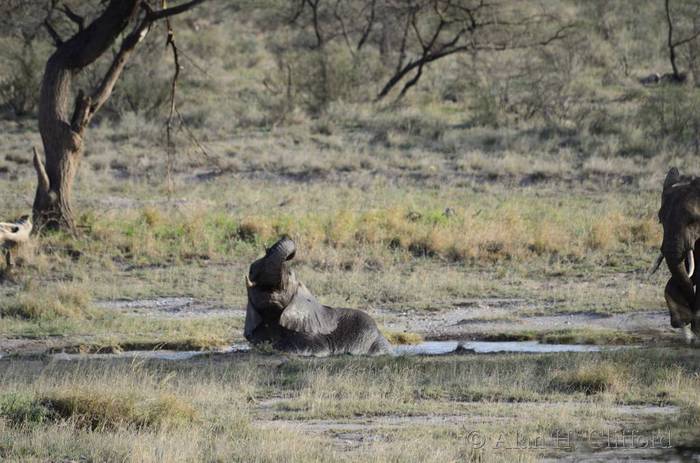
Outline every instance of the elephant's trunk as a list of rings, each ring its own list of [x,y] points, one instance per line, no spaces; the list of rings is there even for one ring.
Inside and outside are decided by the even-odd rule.
[[[247,282],[249,287],[259,285],[270,288],[281,288],[284,283],[285,272],[283,272],[284,262],[293,258],[296,250],[295,244],[289,237],[284,237],[267,250],[266,256],[251,264],[249,282]]]
[[[694,285],[690,278],[694,272],[695,265],[692,248],[686,244],[684,239],[669,241],[665,240],[661,247],[666,258],[667,264],[670,272],[677,283],[689,307],[693,307],[695,296]],[[688,261],[688,270],[686,267],[686,257]]]

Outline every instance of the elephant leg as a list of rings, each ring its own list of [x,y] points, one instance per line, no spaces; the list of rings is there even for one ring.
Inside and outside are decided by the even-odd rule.
[[[700,342],[700,313],[695,312],[695,316],[690,325],[687,325],[690,329],[692,337],[691,341],[694,340],[697,342]]]
[[[675,328],[681,328],[691,323],[694,319],[693,312],[690,307],[690,306],[693,301],[686,301],[680,287],[673,278],[668,280],[664,293],[665,298],[670,315],[671,322],[671,326]]]

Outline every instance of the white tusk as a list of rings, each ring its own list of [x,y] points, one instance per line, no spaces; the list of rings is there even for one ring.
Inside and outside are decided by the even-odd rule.
[[[252,282],[247,274],[246,276],[245,274],[246,287],[248,288],[252,288],[256,286],[256,283]]]
[[[691,324],[688,324],[683,327],[683,332],[684,338],[687,344],[690,344],[694,342],[695,336],[691,328]]]
[[[689,278],[693,276],[695,268],[695,264],[694,260],[693,249],[689,250],[687,255],[688,265],[688,276]]]
[[[658,269],[663,261],[664,257],[663,253],[659,253],[659,255],[650,269],[649,274],[650,276],[654,274]]]

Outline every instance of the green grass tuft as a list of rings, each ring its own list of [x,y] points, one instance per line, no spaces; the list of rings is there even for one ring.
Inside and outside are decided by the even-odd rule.
[[[591,362],[578,365],[573,371],[565,371],[555,372],[550,381],[550,386],[555,390],[566,393],[582,392],[588,395],[609,392],[623,392],[629,387],[629,379],[626,370],[619,365],[615,365],[605,362]]]
[[[83,286],[66,283],[59,283],[41,287],[35,284],[29,284],[16,296],[0,309],[0,315],[33,320],[46,320],[60,318],[89,318],[98,312],[90,307],[91,296]]]
[[[111,393],[106,391],[88,390],[50,393],[42,397],[37,397],[34,406],[39,406],[46,410],[46,416],[53,421],[62,420],[70,420],[75,426],[88,428],[94,430],[112,429],[120,427],[152,428],[171,427],[185,424],[196,419],[197,413],[194,407],[183,399],[171,394],[164,394],[154,397],[145,397],[127,393]]]
[[[411,332],[406,332],[382,331],[383,336],[392,344],[397,345],[413,345],[418,344],[424,341],[423,337],[420,334]]]

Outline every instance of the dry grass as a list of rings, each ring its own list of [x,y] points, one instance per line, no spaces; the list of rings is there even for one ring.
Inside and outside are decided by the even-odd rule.
[[[55,319],[59,317],[72,318],[84,318],[94,316],[97,312],[90,307],[91,296],[84,286],[71,283],[57,283],[43,288],[30,281],[25,288],[12,300],[6,302],[0,309],[0,315],[33,320]]]
[[[551,380],[551,384],[552,388],[566,393],[581,392],[587,394],[608,393],[620,393],[630,389],[630,376],[626,368],[623,368],[619,365],[614,365],[608,362],[595,361],[587,364],[579,365],[571,371],[555,372]]]
[[[542,342],[552,344],[583,344],[606,345],[629,345],[641,343],[641,338],[636,334],[625,331],[620,331],[609,329],[569,329],[571,330],[550,331],[543,334],[541,333],[537,336]]]
[[[419,206],[404,206],[405,198],[380,208],[358,209],[342,203],[322,210],[297,206],[287,212],[274,211],[254,216],[224,215],[214,206],[203,205],[176,209],[166,215],[147,207],[136,213],[131,211],[112,213],[90,222],[91,231],[79,245],[93,260],[103,254],[108,257],[118,252],[122,258],[139,263],[166,261],[208,260],[225,258],[250,243],[259,246],[270,243],[285,233],[299,241],[308,260],[332,250],[345,255],[359,247],[373,253],[384,250],[403,251],[418,257],[440,258],[460,262],[496,262],[504,260],[528,260],[538,256],[569,256],[581,258],[597,252],[627,251],[629,246],[640,246],[644,249],[660,239],[660,229],[654,222],[651,210],[641,218],[638,210],[626,209],[619,204],[620,198],[610,198],[604,206],[573,197],[535,200],[524,194],[497,199],[470,197],[465,207],[439,207],[440,202],[449,204],[455,199],[431,201]]]
[[[267,87],[279,82],[277,46],[267,40],[295,43],[288,35],[270,32],[270,17],[252,3],[229,15],[214,6],[202,13],[203,27],[180,27],[180,45],[208,73],[184,72],[179,89],[183,116],[210,153],[205,160],[179,131],[171,189],[165,186],[166,161],[158,118],[126,110],[119,121],[107,117],[91,129],[74,194],[80,235],[48,234],[33,242],[14,280],[0,282],[0,337],[49,337],[89,351],[156,347],[205,348],[241,339],[242,316],[199,320],[141,317],[96,310],[94,300],[182,295],[237,309],[246,304],[242,276],[251,261],[281,234],[290,234],[299,244],[295,270],[324,304],[409,311],[452,308],[466,298],[522,298],[532,301],[532,313],[591,311],[605,313],[662,309],[663,271],[648,281],[637,278],[655,257],[662,234],[655,217],[662,178],[670,165],[697,174],[697,158],[687,154],[690,146],[672,133],[648,137],[660,122],[666,93],[689,105],[694,90],[641,89],[632,78],[620,76],[619,65],[633,55],[631,76],[665,64],[659,50],[631,37],[653,37],[651,21],[627,22],[627,4],[614,4],[606,12],[605,41],[597,27],[589,31],[590,49],[575,48],[568,40],[550,51],[554,68],[527,70],[533,85],[511,80],[523,62],[536,63],[522,52],[483,56],[478,66],[466,55],[435,63],[402,103],[385,107],[361,102],[371,91],[351,91],[336,81],[337,98],[313,121],[299,102],[280,118],[285,103]],[[67,364],[1,360],[0,365],[0,460],[173,461],[530,461],[543,455],[472,449],[466,436],[470,429],[532,436],[557,428],[618,429],[631,421],[613,411],[615,404],[677,404],[683,419],[669,424],[674,430],[698,426],[698,365],[693,354],[641,352],[588,355],[465,357],[437,359],[375,359],[281,360],[273,356],[196,361],[180,364],[127,362]],[[41,145],[33,120],[1,120],[0,218],[25,214],[36,186],[29,147]],[[456,414],[465,427],[432,423],[375,429],[363,421],[363,440],[348,445],[343,433],[306,431],[309,419],[369,420],[376,417],[440,416]],[[543,341],[627,343],[635,340],[618,332],[571,331],[545,334]],[[554,113],[517,121],[497,100],[514,102],[540,91],[531,105],[553,104]],[[135,61],[117,90],[137,90],[144,67]],[[335,77],[352,64],[341,51],[328,62]],[[557,80],[564,94],[554,95],[531,72]],[[416,341],[411,333],[388,333],[395,343]],[[647,427],[655,418],[632,417],[634,424]],[[273,418],[297,419],[298,425],[284,427]],[[14,69],[3,53],[0,70]]]
[[[53,394],[36,399],[38,404],[46,409],[45,415],[52,420],[70,420],[75,427],[86,427],[93,430],[126,426],[145,427],[168,427],[182,425],[196,419],[196,411],[190,404],[171,394],[161,396],[154,398],[142,398],[132,395],[110,394],[104,391],[80,390]]]
[[[346,461],[436,461],[472,459],[483,461],[509,461],[514,454],[489,445],[477,450],[470,445],[467,435],[475,430],[489,439],[548,436],[555,431],[616,430],[633,427],[639,432],[672,429],[674,446],[692,441],[691,428],[696,425],[698,365],[694,356],[662,351],[642,351],[631,353],[546,355],[538,356],[484,356],[472,355],[437,358],[387,358],[285,359],[273,356],[232,357],[222,361],[160,362],[58,362],[46,364],[34,361],[1,362],[0,453],[4,459],[93,459],[101,461],[189,461],[193,460],[258,461],[324,461],[329,459]],[[620,404],[655,405],[661,402],[682,406],[682,420],[656,421],[656,416],[636,415],[618,408]],[[543,454],[535,450],[522,453],[524,460],[536,460]],[[347,423],[360,425],[357,431],[342,431]],[[313,428],[327,422],[328,428]]]
[[[399,345],[413,345],[418,344],[424,341],[423,337],[419,333],[408,332],[382,331],[383,336],[392,344]]]

